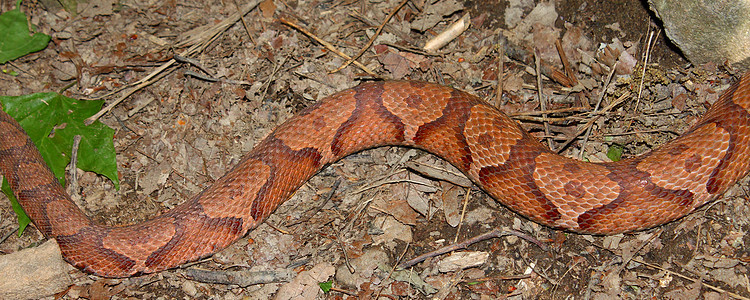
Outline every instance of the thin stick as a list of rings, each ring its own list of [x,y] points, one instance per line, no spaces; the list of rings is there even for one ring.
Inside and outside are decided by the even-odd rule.
[[[571,107],[567,108],[553,109],[541,111],[532,111],[520,112],[508,114],[508,115],[512,117],[529,116],[547,114],[556,114],[561,113],[576,112],[587,111],[590,109],[583,107]]]
[[[397,27],[387,23],[386,28],[388,28],[392,34],[396,35],[408,44],[414,44],[414,39],[403,33],[402,33]],[[361,14],[357,11],[352,9],[349,14],[352,17],[359,20],[364,23],[368,26],[373,27],[377,27],[377,22],[369,19]]]
[[[415,258],[400,264],[399,267],[404,269],[414,265],[427,259],[433,257],[449,252],[465,248],[474,243],[492,238],[496,238],[511,235],[517,236],[531,242],[541,248],[542,250],[547,251],[548,249],[544,244],[530,236],[518,231],[512,230],[503,230],[495,229],[487,233],[476,236],[460,243],[447,246],[419,256]]]
[[[631,252],[626,256],[621,256],[623,260],[621,264],[614,269],[614,274],[619,274],[634,258],[644,247],[652,242],[655,238],[659,236],[664,232],[664,228],[660,228],[656,231],[651,233],[648,239],[639,245],[636,250]]]
[[[262,91],[260,99],[265,99],[266,96],[271,84],[277,73],[286,62],[288,60],[288,56],[284,56],[281,62],[275,64],[274,68],[273,68],[271,73],[263,84]]]
[[[565,122],[570,121],[571,117],[545,117],[523,116],[514,116],[516,117],[512,117],[517,120],[530,121],[540,122],[553,123],[561,123]],[[551,135],[545,135],[543,138],[553,136]]]
[[[456,232],[453,243],[457,243],[459,235],[462,227],[463,221],[465,218],[465,214],[467,209],[467,205],[469,201],[471,193],[471,189],[467,187],[466,192],[466,193],[464,198],[462,210],[459,223]]]
[[[247,287],[252,285],[281,282],[287,282],[293,279],[297,274],[292,271],[252,271],[248,270],[230,271],[216,271],[193,268],[187,268],[182,274],[185,278],[199,282],[229,285],[236,285],[242,287]]]
[[[71,152],[71,160],[70,160],[68,173],[71,179],[68,187],[67,188],[68,194],[75,200],[80,200],[82,196],[80,195],[79,190],[77,166],[78,160],[78,153],[82,136],[80,135],[75,135],[73,141]]]
[[[404,0],[395,8],[394,8],[377,29],[375,33],[369,40],[365,46],[361,48],[357,54],[350,58],[343,64],[335,70],[328,72],[331,73],[335,73],[341,70],[346,67],[354,61],[356,60],[368,50],[372,45],[376,39],[381,33],[383,29],[390,20],[409,0]]]
[[[437,50],[446,45],[468,29],[471,23],[470,15],[467,13],[457,21],[451,25],[445,30],[436,36],[426,42],[423,48],[425,51],[432,52]]]
[[[544,96],[543,98],[542,91],[541,66],[541,59],[539,56],[539,51],[535,48],[534,53],[536,70],[537,88],[538,99],[540,104],[540,108],[542,111],[546,110],[546,100]],[[548,122],[544,122],[544,128],[546,137],[551,135],[550,127]],[[547,139],[547,143],[549,148],[554,151],[553,145],[553,139]],[[542,118],[547,118],[547,114],[542,114]]]
[[[588,121],[586,125],[569,138],[567,140],[557,151],[558,154],[564,150],[568,145],[580,135],[584,133],[590,126],[593,126],[593,123],[605,113],[626,100],[630,95],[630,93],[626,92],[617,99],[617,100],[601,110],[601,112],[597,112],[596,116]]]
[[[256,42],[251,34],[250,29],[249,29],[245,20],[244,15],[240,18],[240,20],[246,33],[252,44],[257,44]],[[240,8],[240,6],[237,2],[236,0],[233,1],[236,8]]]
[[[3,236],[0,239],[0,243],[2,243],[10,237],[14,232],[18,232],[19,227],[20,226],[16,225],[12,227],[14,228],[8,232]],[[19,234],[20,236],[20,233]]]
[[[598,111],[607,89],[611,83],[612,78],[615,72],[616,67],[619,62],[620,61],[616,61],[611,69],[605,82],[594,109],[594,113]],[[587,130],[581,145],[579,153],[579,160],[582,160],[585,147],[588,141],[594,126],[590,126]]]
[[[409,242],[404,249],[397,259],[396,262],[397,263],[403,259],[411,245],[411,242]],[[399,268],[399,264],[394,264],[385,278],[391,278],[391,277],[395,271]],[[379,299],[381,295],[383,290],[386,286],[387,285],[382,285],[378,290],[375,297],[372,299]]]
[[[355,274],[356,270],[352,265],[350,259],[349,259],[347,250],[342,241],[342,239],[341,235],[342,231],[337,228],[333,228],[335,237],[336,237],[335,241],[336,243],[340,248],[342,252],[344,259],[344,263],[350,273]],[[333,227],[335,225],[331,224],[329,224]]]
[[[506,275],[492,276],[484,277],[465,280],[461,281],[464,283],[481,282],[495,280],[513,280],[526,279],[531,277],[531,274],[522,274],[520,275],[510,275],[504,276]]]
[[[495,106],[498,107],[502,104],[502,96],[504,88],[503,86],[504,82],[504,63],[505,53],[503,44],[498,44],[498,50],[499,54],[498,56],[497,79],[496,91],[495,98]]]
[[[578,82],[577,78],[573,72],[573,71],[565,53],[560,39],[557,39],[555,42],[556,49],[563,65],[564,70],[567,76],[572,82],[573,85],[576,85]]]
[[[170,60],[145,77],[138,81],[135,86],[125,91],[124,94],[109,104],[104,108],[92,116],[86,119],[84,122],[85,125],[90,125],[97,120],[102,116],[110,111],[117,105],[139,90],[155,82],[155,80],[150,80],[150,79],[166,70],[165,75],[171,73],[172,69],[168,69],[176,62],[174,59],[170,59]],[[162,76],[157,78],[157,80],[164,77]],[[148,80],[143,80],[148,78]]]
[[[644,56],[642,71],[641,78],[639,85],[639,87],[636,104],[633,111],[637,111],[641,98],[645,76],[647,65],[650,58],[651,41],[652,41],[654,34],[653,30],[649,34],[649,39],[648,37],[646,52]]]
[[[289,26],[301,32],[307,36],[311,38],[322,45],[330,51],[343,58],[347,59],[347,60],[352,58],[344,53],[338,50],[335,46],[311,33],[304,28],[290,21],[283,18],[279,18],[280,22]],[[355,60],[356,61],[351,62],[370,75],[376,78],[383,78],[367,67]]]
[[[359,295],[355,292],[339,288],[336,287],[332,287],[331,286],[330,291],[334,291],[338,292],[352,296],[356,296]]]
[[[328,192],[322,197],[323,201],[313,209],[309,211],[304,213],[302,217],[288,224],[283,225],[287,227],[295,226],[299,224],[304,223],[310,220],[314,216],[332,199],[335,193],[338,189],[341,183],[341,179],[337,179],[333,184]]]
[[[405,52],[409,52],[417,54],[424,56],[441,56],[444,55],[440,53],[428,52],[422,50],[417,48],[408,47],[395,44],[386,42],[384,42],[379,45],[386,45],[390,47],[392,47]]]
[[[621,136],[637,134],[652,133],[657,133],[662,132],[662,133],[666,132],[671,133],[676,135],[680,132],[676,132],[666,128],[664,129],[640,130],[624,132],[620,133],[611,133],[601,134],[601,136]]]
[[[247,81],[240,81],[222,78],[216,78],[209,75],[205,75],[192,71],[188,70],[184,72],[185,77],[189,76],[194,77],[198,79],[210,82],[220,82],[229,84],[242,85],[250,85],[253,84]]]

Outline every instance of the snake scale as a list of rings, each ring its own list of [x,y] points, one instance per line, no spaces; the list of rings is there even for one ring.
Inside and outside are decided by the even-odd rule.
[[[650,228],[681,217],[722,194],[748,172],[750,161],[750,75],[746,75],[727,90],[696,124],[675,140],[643,155],[618,162],[590,163],[567,158],[553,153],[508,117],[477,97],[455,89],[434,84],[410,81],[367,82],[322,99],[280,125],[243,157],[239,163],[207,189],[173,209],[142,223],[119,227],[107,227],[92,222],[70,199],[41,158],[36,148],[16,121],[0,111],[0,134],[5,139],[0,145],[0,170],[36,226],[45,236],[56,239],[64,257],[69,263],[90,273],[108,277],[124,277],[160,271],[208,256],[226,247],[257,226],[308,179],[327,165],[355,152],[379,146],[396,145],[423,149],[449,161],[486,192],[506,206],[536,222],[555,228],[581,233],[612,234]]]

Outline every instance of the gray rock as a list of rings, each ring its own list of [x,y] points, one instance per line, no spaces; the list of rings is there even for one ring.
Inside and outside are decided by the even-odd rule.
[[[40,246],[26,249],[9,254],[0,256],[0,299],[36,299],[54,294],[64,290],[73,283],[67,271],[73,268],[63,260],[58,245],[55,240],[49,240]]]
[[[711,62],[722,65],[725,61],[737,68],[745,70],[750,69],[750,22],[748,18],[750,14],[750,3],[746,0],[726,0],[714,1],[692,0],[649,0],[650,7],[664,23],[664,28],[668,37],[679,47],[688,60],[695,64],[700,64]]]

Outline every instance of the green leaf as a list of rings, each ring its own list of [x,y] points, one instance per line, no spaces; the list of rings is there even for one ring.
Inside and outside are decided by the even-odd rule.
[[[319,286],[324,293],[328,293],[331,290],[332,286],[332,281],[325,281],[327,282],[323,282],[319,283]]]
[[[7,180],[3,179],[1,188],[11,202],[12,208],[16,214],[18,219],[19,227],[18,231],[19,237],[24,230],[31,222],[30,218],[28,216],[18,202],[14,195],[10,191],[10,187]]]
[[[4,64],[8,61],[18,58],[30,53],[42,50],[46,47],[50,40],[50,36],[42,33],[35,33],[32,35],[28,28],[35,30],[33,25],[28,24],[26,15],[20,11],[20,2],[19,0],[16,9],[0,14],[0,64]]]
[[[104,101],[81,101],[69,98],[56,93],[38,93],[21,96],[0,96],[0,102],[8,114],[18,121],[30,137],[39,150],[42,156],[61,184],[65,185],[65,169],[70,161],[74,135],[81,135],[81,142],[79,146],[77,167],[83,170],[95,172],[109,178],[119,190],[119,186],[113,141],[114,130],[98,121],[88,126],[84,125],[84,120],[99,111]],[[18,214],[20,209],[8,186],[4,181],[2,188],[3,192],[11,199],[14,209]],[[28,223],[28,218],[24,213],[19,215],[20,233]]]
[[[6,69],[2,69],[2,72],[9,75],[14,76],[14,77],[20,75],[15,71]]]
[[[609,159],[613,161],[618,161],[620,160],[624,150],[624,146],[617,144],[612,144],[609,148],[607,154],[606,154]]]

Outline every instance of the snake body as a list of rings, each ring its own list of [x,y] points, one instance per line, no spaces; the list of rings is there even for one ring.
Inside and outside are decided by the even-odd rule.
[[[675,140],[646,154],[627,160],[609,163],[587,163],[557,155],[542,145],[514,121],[477,97],[455,89],[430,83],[407,81],[368,82],[325,98],[278,126],[234,167],[207,189],[173,209],[142,223],[120,227],[107,227],[92,222],[70,199],[55,179],[31,141],[15,120],[0,111],[0,135],[5,138],[0,147],[0,170],[36,226],[45,236],[57,239],[64,258],[73,265],[88,272],[107,277],[124,277],[160,271],[208,256],[226,247],[257,226],[308,179],[327,165],[355,152],[379,146],[395,145],[419,148],[440,156],[455,166],[486,192],[509,208],[539,223],[552,227],[581,233],[612,234],[649,228],[681,217],[722,194],[750,170],[750,75],[746,75],[730,87],[696,124]]]

